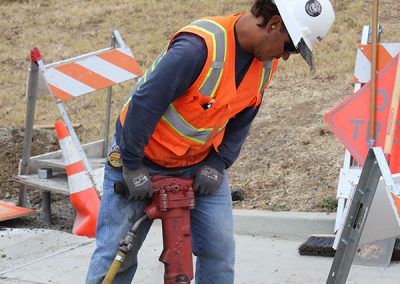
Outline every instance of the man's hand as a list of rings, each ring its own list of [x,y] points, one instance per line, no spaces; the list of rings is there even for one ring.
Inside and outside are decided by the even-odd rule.
[[[211,194],[217,191],[220,186],[223,179],[223,174],[214,168],[206,165],[202,165],[194,174],[194,190],[199,193],[202,194],[206,195]]]
[[[123,177],[128,189],[126,196],[129,200],[142,200],[147,197],[151,198],[153,193],[152,185],[148,169],[144,167],[142,167],[136,170],[131,170],[123,166]]]

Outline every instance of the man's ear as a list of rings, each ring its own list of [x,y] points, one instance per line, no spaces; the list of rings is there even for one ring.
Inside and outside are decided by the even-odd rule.
[[[270,32],[276,30],[281,30],[283,23],[281,16],[275,15],[271,17],[271,18],[268,22],[266,28],[267,32]]]

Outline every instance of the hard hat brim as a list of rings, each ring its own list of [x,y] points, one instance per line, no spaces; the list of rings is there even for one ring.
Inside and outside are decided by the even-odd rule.
[[[298,44],[297,47],[297,49],[302,57],[307,63],[310,67],[311,70],[315,70],[315,67],[313,54],[312,52],[302,38]]]

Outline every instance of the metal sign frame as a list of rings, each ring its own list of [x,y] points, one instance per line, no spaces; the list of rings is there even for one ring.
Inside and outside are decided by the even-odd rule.
[[[336,240],[339,240],[335,255],[326,284],[344,284],[346,281],[362,234],[381,175],[384,176],[385,182],[388,181],[387,187],[393,186],[394,182],[382,150],[380,147],[374,147],[369,150],[358,184],[353,196],[350,197],[351,203],[347,213],[343,229],[340,236],[338,235]]]

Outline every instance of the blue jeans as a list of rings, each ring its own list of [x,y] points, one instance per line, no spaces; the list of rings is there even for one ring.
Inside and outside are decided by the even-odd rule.
[[[214,283],[223,284],[234,284],[235,244],[233,230],[232,204],[227,175],[225,172],[221,187],[212,195],[195,195],[195,208],[191,210],[192,248],[193,254],[197,257],[196,263],[195,284],[210,284]],[[131,201],[113,192],[113,183],[122,181],[122,172],[106,165],[103,192],[96,233],[96,247],[91,259],[86,280],[87,284],[101,283],[118,250],[120,240],[123,239],[135,221],[143,215],[143,210],[150,200],[140,201]],[[141,225],[138,231],[138,245],[128,254],[113,283],[131,283],[138,265],[137,254],[153,222],[147,221]],[[170,175],[182,177],[192,177],[193,173],[198,167],[198,165],[179,172],[174,171],[162,173],[149,169],[151,175]]]

